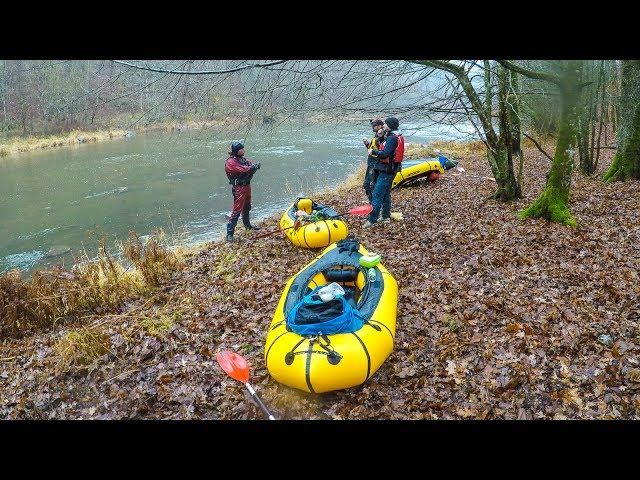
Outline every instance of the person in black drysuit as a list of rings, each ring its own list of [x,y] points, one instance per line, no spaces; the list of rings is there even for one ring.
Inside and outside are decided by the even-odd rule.
[[[372,201],[373,209],[363,227],[369,227],[375,224],[381,212],[382,214],[382,221],[389,221],[391,210],[391,188],[393,180],[401,164],[394,162],[394,156],[398,143],[397,137],[393,132],[399,128],[399,122],[397,118],[393,117],[389,117],[384,120],[383,128],[386,133],[386,138],[384,142],[384,147],[382,150],[370,149],[370,153],[376,155],[377,161],[374,167],[377,173],[376,181],[372,196]]]
[[[377,175],[374,167],[377,162],[377,158],[370,153],[367,158],[367,166],[363,186],[366,195],[370,204],[372,201],[372,194]],[[363,139],[363,142],[367,149],[377,149],[382,144],[384,135],[385,133],[383,127],[384,122],[380,119],[370,121],[374,134],[374,136],[370,139]]]

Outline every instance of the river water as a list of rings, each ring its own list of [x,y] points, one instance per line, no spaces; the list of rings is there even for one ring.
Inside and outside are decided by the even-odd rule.
[[[0,159],[0,273],[16,267],[26,272],[59,263],[69,265],[83,248],[92,257],[96,252],[97,238],[106,234],[108,244],[115,251],[116,240],[124,240],[131,229],[144,236],[158,228],[163,228],[172,244],[191,245],[220,238],[231,206],[230,188],[223,167],[233,136],[229,133],[206,130],[188,130],[180,133],[153,133],[105,142],[31,153]],[[341,182],[365,160],[366,154],[361,139],[372,134],[367,122],[354,124],[318,124],[257,130],[245,135],[246,156],[262,164],[252,183],[253,206],[251,218],[256,220],[282,210],[297,196],[308,195]],[[458,129],[421,128],[417,125],[402,125],[407,142],[426,143],[433,140],[463,138]],[[468,137],[469,127],[463,126]]]

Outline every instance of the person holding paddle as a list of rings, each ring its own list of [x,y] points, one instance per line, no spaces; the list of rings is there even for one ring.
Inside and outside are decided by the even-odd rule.
[[[244,146],[241,142],[235,141],[231,145],[231,151],[228,158],[225,163],[225,172],[232,187],[233,203],[233,207],[231,215],[227,224],[227,229],[226,242],[232,242],[235,229],[241,212],[244,226],[248,230],[259,230],[259,228],[251,225],[249,218],[249,212],[251,209],[251,188],[250,183],[253,176],[260,167],[260,162],[254,164],[244,156],[245,152]]]

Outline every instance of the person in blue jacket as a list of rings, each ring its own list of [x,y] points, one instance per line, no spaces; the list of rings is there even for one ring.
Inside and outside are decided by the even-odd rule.
[[[390,221],[391,205],[391,188],[393,180],[401,164],[394,162],[394,156],[398,141],[397,136],[393,132],[399,129],[399,122],[397,118],[393,117],[389,117],[384,120],[383,128],[386,133],[386,138],[380,150],[375,149],[369,149],[369,155],[375,155],[377,161],[374,168],[376,170],[377,176],[372,195],[372,201],[373,209],[363,227],[370,227],[376,223],[381,212],[382,214],[382,222]]]

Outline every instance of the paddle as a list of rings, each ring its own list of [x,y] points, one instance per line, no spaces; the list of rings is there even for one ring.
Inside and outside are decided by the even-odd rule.
[[[252,237],[251,239],[253,240],[265,237],[279,232],[283,232],[292,228],[297,228],[301,225],[301,221],[300,219],[296,219],[293,225],[284,229],[278,229],[261,234],[257,236]]]
[[[228,375],[244,384],[251,395],[263,412],[267,415],[269,420],[275,420],[275,417],[270,413],[249,382],[249,367],[246,361],[242,356],[231,351],[216,352],[216,358],[220,366]]]
[[[349,215],[363,216],[369,214],[373,210],[373,206],[369,204],[358,206],[350,209],[345,212],[336,215],[330,218],[337,218],[342,216]],[[292,228],[297,228],[300,226],[301,220],[297,219],[292,226],[288,227],[284,229],[279,229],[264,233],[251,238],[253,240],[265,237],[279,232],[283,232]]]
[[[370,204],[365,204],[367,205],[363,205],[356,207],[354,207],[347,211],[341,214],[336,215],[334,218],[335,218],[349,214],[349,215],[353,215],[362,216],[367,215],[373,210],[373,206]]]

